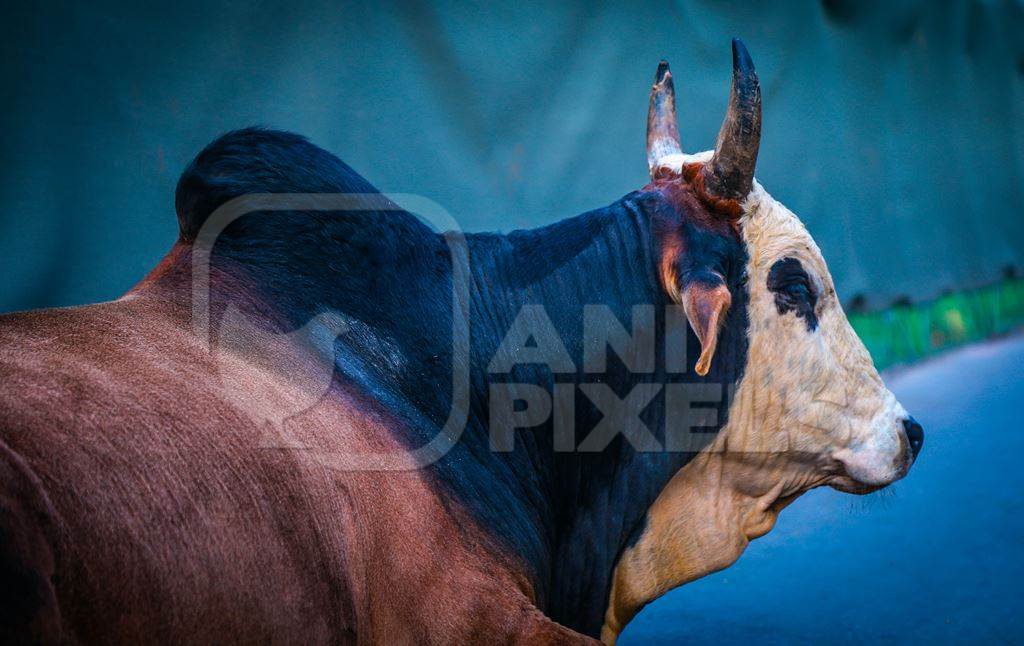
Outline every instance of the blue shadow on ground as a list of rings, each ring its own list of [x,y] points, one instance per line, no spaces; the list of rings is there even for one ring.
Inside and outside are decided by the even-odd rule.
[[[863,498],[823,489],[810,492],[782,513],[774,532],[753,542],[735,566],[674,591],[646,607],[621,636],[620,645],[675,643],[1024,643],[1024,378],[1024,337],[1019,336],[956,351],[886,378],[891,388],[927,431],[922,455],[908,477],[887,490]]]

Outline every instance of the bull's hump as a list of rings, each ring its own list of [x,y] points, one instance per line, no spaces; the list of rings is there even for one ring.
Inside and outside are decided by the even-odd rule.
[[[225,134],[206,146],[186,168],[178,182],[175,198],[175,204],[182,241],[192,242],[204,223],[217,208],[234,198],[246,195],[271,193],[288,194],[377,193],[376,189],[341,160],[297,134],[255,127],[250,127]]]

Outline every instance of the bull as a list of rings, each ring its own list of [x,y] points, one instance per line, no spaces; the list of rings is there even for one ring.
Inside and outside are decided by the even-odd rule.
[[[0,319],[0,537],[0,627],[6,640],[44,642],[213,642],[470,643],[481,641],[611,644],[644,604],[673,588],[732,564],[751,540],[769,532],[782,508],[814,486],[865,494],[905,476],[921,447],[924,434],[884,385],[845,317],[821,252],[799,220],[753,179],[761,128],[761,97],[755,70],[743,43],[733,41],[733,87],[715,150],[687,156],[679,143],[672,73],[662,62],[650,95],[647,144],[651,183],[605,207],[535,230],[461,236],[463,248],[392,203],[341,161],[296,135],[256,128],[229,133],[205,148],[186,169],[175,193],[180,235],[165,258],[134,288],[114,302],[6,315]],[[219,227],[209,249],[200,248],[212,221],[250,195],[369,195],[359,208],[251,205],[246,214]],[[200,268],[210,296],[197,311],[194,285]],[[363,469],[350,456],[388,456]],[[197,335],[196,316],[214,322]],[[450,440],[423,460],[438,437]],[[451,377],[464,370],[465,388]]]

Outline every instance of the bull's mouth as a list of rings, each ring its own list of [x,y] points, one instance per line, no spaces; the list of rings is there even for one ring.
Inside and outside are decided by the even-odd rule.
[[[898,456],[893,461],[891,475],[881,482],[865,482],[852,474],[846,462],[842,459],[832,457],[827,468],[829,474],[825,484],[839,491],[856,495],[870,494],[886,487],[906,476],[916,461],[917,455],[904,435],[900,439],[901,450]]]
[[[886,487],[890,483],[882,484],[866,484],[858,481],[847,475],[840,475],[832,478],[828,484],[834,489],[841,492],[857,495],[863,495],[870,494]]]
[[[843,461],[836,459],[832,459],[827,467],[828,475],[822,484],[841,492],[857,495],[866,495],[884,488],[892,483],[865,483],[852,476]]]
[[[881,490],[906,476],[914,461],[913,456],[908,452],[904,459],[902,466],[898,469],[896,475],[890,481],[881,483],[865,483],[852,476],[841,461],[836,460],[832,467],[833,473],[828,479],[826,484],[836,490],[845,493],[857,495],[866,495]]]

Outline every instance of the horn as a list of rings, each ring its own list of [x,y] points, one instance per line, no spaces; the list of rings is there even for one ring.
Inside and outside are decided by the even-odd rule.
[[[667,61],[662,60],[658,66],[654,85],[651,90],[650,97],[646,139],[648,163],[652,178],[660,162],[664,156],[682,153],[677,123],[675,94],[673,80]]]
[[[739,39],[732,39],[733,62],[733,76],[727,113],[719,133],[714,154],[703,170],[706,190],[717,197],[728,199],[743,199],[751,190],[759,147],[761,128],[761,94],[757,75],[747,49]]]

